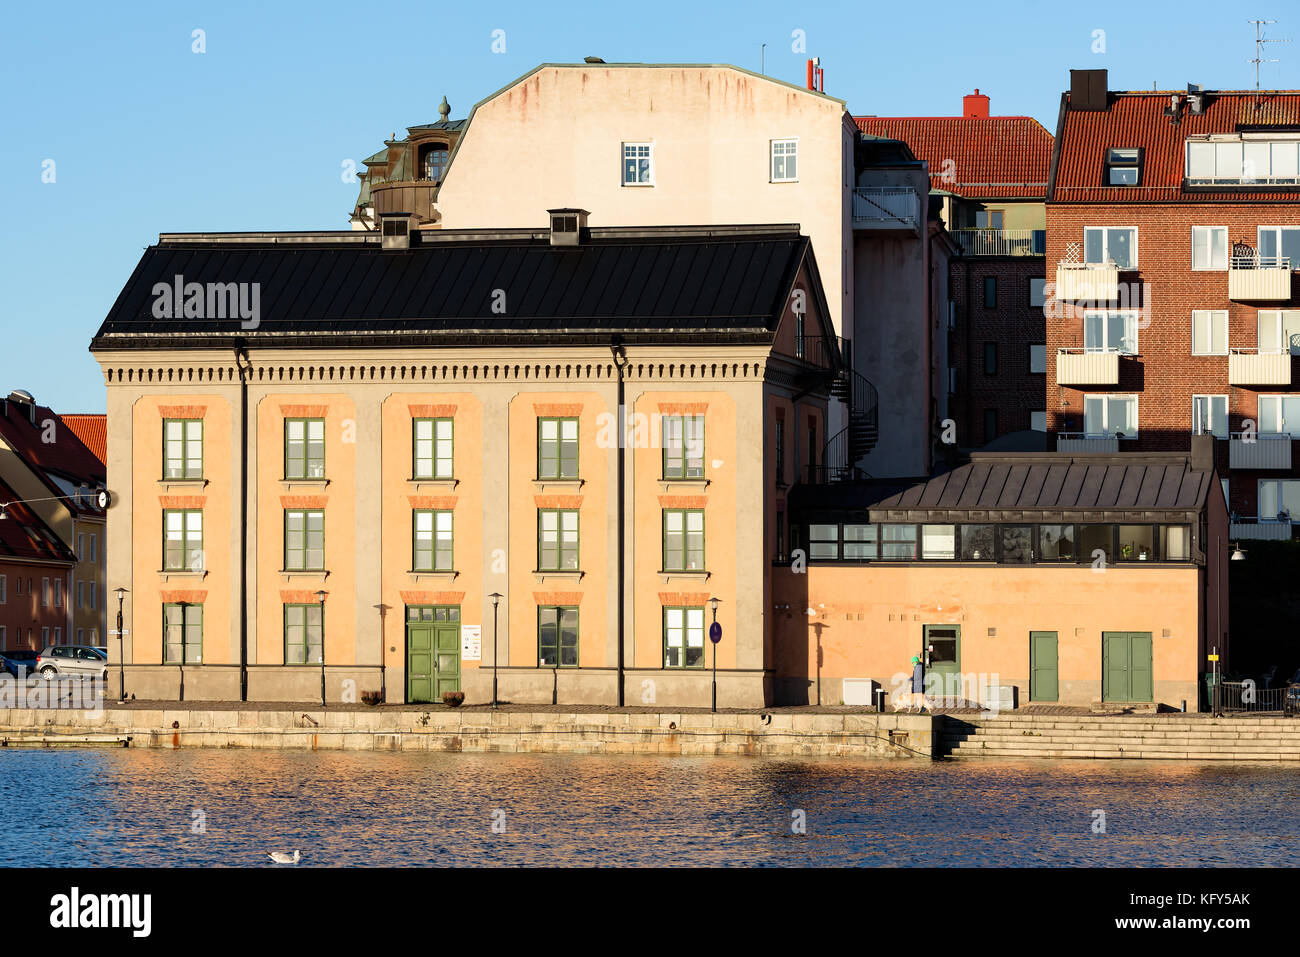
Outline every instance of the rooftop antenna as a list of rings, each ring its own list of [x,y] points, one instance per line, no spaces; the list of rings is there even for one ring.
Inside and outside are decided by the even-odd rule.
[[[1260,104],[1260,65],[1265,62],[1272,63],[1280,62],[1275,58],[1262,58],[1263,46],[1266,42],[1281,43],[1290,42],[1290,38],[1265,38],[1263,30],[1264,26],[1278,22],[1269,18],[1246,21],[1254,24],[1256,29],[1256,36],[1255,40],[1256,50],[1256,57],[1247,61],[1253,63],[1255,71],[1255,107],[1258,111]]]
[[[761,65],[760,70],[761,74],[765,75],[765,52],[766,42],[761,45]]]

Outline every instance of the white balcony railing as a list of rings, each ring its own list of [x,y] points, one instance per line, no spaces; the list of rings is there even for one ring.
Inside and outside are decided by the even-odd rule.
[[[1262,352],[1257,349],[1231,349],[1229,359],[1229,384],[1235,386],[1278,385],[1289,385],[1291,381],[1291,355],[1289,351],[1281,352]]]
[[[1250,301],[1288,301],[1291,297],[1291,261],[1284,257],[1262,257],[1251,255],[1231,257],[1228,271],[1230,299]]]
[[[1292,437],[1288,434],[1260,433],[1232,433],[1230,437],[1229,466],[1233,469],[1290,469],[1292,460]]]
[[[1112,351],[1093,351],[1063,348],[1058,350],[1056,361],[1056,380],[1058,385],[1117,385],[1119,380],[1119,353]]]
[[[920,218],[920,198],[915,190],[909,187],[861,187],[853,190],[852,211],[854,229],[919,232]]]
[[[1119,283],[1119,267],[1113,263],[1086,263],[1061,261],[1056,269],[1056,299],[1063,301],[1109,302],[1118,299]]]
[[[1290,540],[1292,536],[1292,524],[1289,520],[1281,521],[1274,519],[1250,518],[1237,518],[1230,523],[1230,538],[1236,539],[1282,541]]]
[[[950,234],[966,256],[1043,256],[1046,250],[1046,229],[1004,229],[978,228],[950,230]]]
[[[1057,433],[1057,451],[1073,453],[1114,453],[1119,451],[1119,438],[1114,435],[1102,435],[1082,433]]]

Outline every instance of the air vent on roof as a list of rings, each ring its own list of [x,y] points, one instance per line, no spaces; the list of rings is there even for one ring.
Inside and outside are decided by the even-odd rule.
[[[576,208],[549,209],[550,219],[550,240],[552,246],[576,246],[580,244],[582,235],[587,226],[588,211]]]
[[[414,215],[404,212],[380,213],[381,248],[387,250],[405,250],[410,248],[410,233],[414,225]]]
[[[588,56],[584,58],[584,62],[588,64],[604,64],[605,62],[602,58],[594,56]]]

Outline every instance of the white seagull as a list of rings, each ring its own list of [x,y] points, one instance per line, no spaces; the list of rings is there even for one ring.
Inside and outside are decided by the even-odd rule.
[[[267,857],[277,864],[297,864],[301,858],[300,850],[295,849],[291,855],[287,853],[278,851],[268,853]]]

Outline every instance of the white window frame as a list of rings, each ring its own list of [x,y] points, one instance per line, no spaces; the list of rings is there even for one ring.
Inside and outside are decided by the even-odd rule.
[[[1227,270],[1231,257],[1231,248],[1228,227],[1224,226],[1192,226],[1190,238],[1191,248],[1190,260],[1192,271],[1207,271],[1222,272]],[[1197,266],[1195,256],[1197,231],[1203,231],[1211,235],[1217,231],[1223,233],[1224,262],[1223,266]],[[1207,242],[1206,249],[1212,249],[1212,243]]]
[[[1192,435],[1204,434],[1200,420],[1201,410],[1201,400],[1208,400],[1210,433],[1216,438],[1225,439],[1229,436],[1228,422],[1229,418],[1228,407],[1228,394],[1192,394]],[[1214,400],[1222,400],[1222,420],[1216,423],[1215,404]]]
[[[51,592],[50,581],[48,577],[42,578],[40,601],[41,607],[48,607],[50,603]]]
[[[1131,400],[1133,404],[1134,433],[1123,435],[1124,440],[1137,439],[1140,432],[1140,421],[1139,396],[1135,394],[1092,393],[1084,395],[1084,425],[1086,437],[1116,437],[1116,432],[1111,429],[1109,421],[1109,405],[1112,400]],[[1088,429],[1086,414],[1089,400],[1103,400],[1102,408],[1105,421],[1102,430]]]
[[[56,578],[52,580],[53,596],[53,603],[54,607],[62,607],[63,602],[62,579]]]
[[[1228,310],[1193,309],[1191,315],[1191,356],[1223,356],[1228,354],[1229,316]],[[1207,330],[1210,347],[1210,351],[1197,350],[1197,322],[1198,316],[1208,317],[1209,326]],[[1213,331],[1215,316],[1222,316],[1223,333],[1222,338],[1223,346],[1222,350],[1213,350],[1215,336]]]
[[[1261,309],[1256,311],[1256,333],[1257,351],[1261,354],[1279,355],[1289,353],[1293,355],[1299,354],[1300,345],[1292,345],[1291,336],[1284,335],[1285,325],[1284,314],[1289,313],[1300,315],[1300,310],[1290,309]],[[1262,317],[1276,315],[1276,336],[1271,341],[1266,343],[1260,334]],[[1300,323],[1294,326],[1293,335],[1300,336]]]
[[[1137,226],[1115,225],[1105,225],[1107,226],[1084,227],[1084,241],[1083,246],[1085,262],[1093,262],[1087,259],[1088,237],[1089,232],[1101,231],[1102,237],[1102,258],[1098,264],[1105,264],[1113,261],[1109,254],[1108,231],[1117,230],[1126,230],[1132,232],[1132,262],[1126,266],[1119,266],[1121,270],[1130,271],[1139,269],[1139,230]]]
[[[975,211],[975,228],[980,229],[992,229],[999,230],[1004,228],[1003,224],[1005,221],[1005,210],[999,209],[984,209]],[[990,225],[989,220],[996,216],[997,218],[997,225]],[[980,220],[983,216],[985,221],[984,225],[980,225]]]
[[[625,187],[654,187],[656,179],[656,168],[654,150],[654,143],[650,141],[623,141],[620,147],[620,177],[621,185]],[[627,152],[628,148],[646,148],[649,167],[647,181],[628,181],[626,164],[628,157]]]
[[[1285,434],[1300,438],[1300,414],[1297,415],[1297,421],[1292,432],[1293,426],[1285,422],[1283,411],[1284,407],[1283,402],[1288,399],[1300,400],[1300,395],[1293,393],[1284,393],[1280,394],[1261,394],[1257,395],[1256,426],[1260,435],[1281,435]],[[1274,404],[1274,421],[1280,424],[1285,431],[1265,430],[1263,426],[1263,408],[1266,403]]]
[[[1257,235],[1256,254],[1262,257],[1262,234],[1267,231],[1277,233],[1277,257],[1282,258],[1285,254],[1283,253],[1282,230],[1300,231],[1300,224],[1278,224],[1276,225],[1265,225],[1257,226]],[[1290,268],[1293,272],[1300,268],[1300,256],[1290,262]]]
[[[1257,520],[1261,522],[1275,522],[1280,511],[1285,510],[1285,498],[1283,490],[1288,482],[1300,487],[1300,479],[1275,477],[1258,479],[1256,503]],[[1263,488],[1274,483],[1277,487],[1274,495],[1282,508],[1266,516],[1262,511]],[[1300,515],[1291,515],[1287,509],[1290,520],[1295,521]]]
[[[799,158],[798,153],[799,137],[785,137],[783,138],[776,138],[769,141],[769,182],[774,183],[785,183],[798,182],[798,172]],[[783,154],[784,157],[792,157],[794,161],[794,176],[784,176],[778,177],[776,173],[777,145],[787,146],[793,144],[793,152]]]
[[[1118,309],[1113,310],[1103,309],[1091,309],[1084,312],[1084,353],[1116,353],[1122,355],[1139,355],[1138,328],[1140,314],[1138,310]],[[1097,315],[1103,316],[1102,330],[1104,345],[1099,348],[1087,346],[1087,335],[1089,318]],[[1112,315],[1121,315],[1125,317],[1123,338],[1119,344],[1111,344],[1107,338],[1111,328],[1109,320]],[[1123,339],[1127,339],[1131,339],[1131,348],[1127,350],[1123,348]]]

